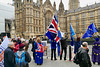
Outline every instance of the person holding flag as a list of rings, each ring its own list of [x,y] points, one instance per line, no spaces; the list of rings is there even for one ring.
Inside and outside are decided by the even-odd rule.
[[[70,23],[70,27],[71,37],[72,42],[71,40],[71,46],[73,46],[73,35],[75,35],[75,33],[71,24]]]
[[[43,43],[42,45],[41,40],[38,36],[37,41],[35,44],[36,44],[35,49],[35,62],[38,66],[39,65],[43,64]]]
[[[73,37],[75,34],[75,33],[71,24],[70,25],[71,38],[71,46],[68,48],[70,48],[69,53],[69,61],[71,61],[72,57],[73,45]]]
[[[0,46],[0,67],[4,67],[4,52],[5,50],[8,46],[9,40],[7,36],[6,36]]]
[[[62,36],[61,43],[61,51],[60,60],[62,60],[62,55],[64,50],[65,55],[64,56],[64,60],[66,60],[67,49],[67,45],[66,40],[68,37],[64,36],[63,38]]]
[[[52,16],[54,17],[51,24],[49,25],[46,35],[50,41],[51,45],[51,60],[53,60],[53,52],[54,54],[55,60],[57,60],[56,57],[56,44],[60,41],[61,37],[61,35],[58,25],[58,20],[56,15]],[[60,50],[60,49],[61,48],[57,49]]]

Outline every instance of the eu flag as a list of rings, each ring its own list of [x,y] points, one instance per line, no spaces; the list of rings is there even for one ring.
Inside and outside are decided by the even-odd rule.
[[[72,42],[71,40],[71,46],[73,46],[73,35],[75,35],[75,33],[73,29],[71,23],[70,26],[71,38]]]
[[[93,22],[92,25],[91,23],[87,30],[85,34],[84,34],[82,38],[83,38],[83,39],[88,37],[92,37],[92,36],[96,31],[97,33],[97,30]]]

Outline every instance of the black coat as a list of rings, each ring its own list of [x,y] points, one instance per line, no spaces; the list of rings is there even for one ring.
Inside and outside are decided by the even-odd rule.
[[[91,67],[92,66],[90,60],[89,53],[88,55],[88,50],[84,49],[85,48],[81,48],[79,49],[80,53],[79,55],[80,57],[80,61],[79,66],[82,67]]]
[[[68,38],[62,38],[61,41],[61,46],[62,48],[66,48],[67,46],[66,39]]]
[[[15,67],[14,60],[14,53],[13,49],[12,49],[9,47],[5,50],[4,55],[4,67]]]

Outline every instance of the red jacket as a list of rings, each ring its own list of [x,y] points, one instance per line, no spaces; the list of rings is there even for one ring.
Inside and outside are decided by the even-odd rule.
[[[18,45],[16,42],[15,47],[14,49],[13,47],[14,53],[18,51],[19,49],[19,44]]]

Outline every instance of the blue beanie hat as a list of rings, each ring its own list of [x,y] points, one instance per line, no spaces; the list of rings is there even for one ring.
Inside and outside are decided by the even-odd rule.
[[[95,41],[99,41],[99,38],[96,38]]]

